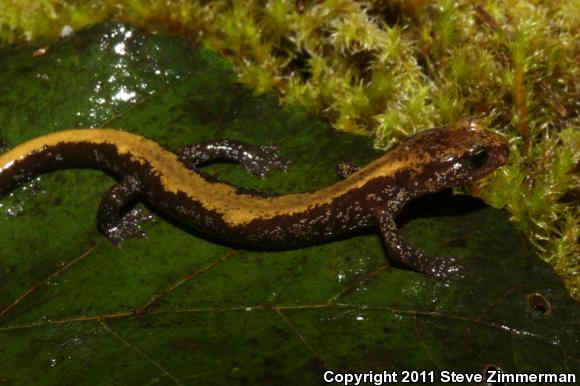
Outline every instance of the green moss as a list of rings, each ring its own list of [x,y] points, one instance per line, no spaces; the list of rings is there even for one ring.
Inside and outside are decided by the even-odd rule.
[[[435,125],[447,124],[465,115],[482,115],[488,126],[507,135],[512,140],[512,157],[509,165],[469,189],[496,207],[508,209],[513,220],[547,261],[563,276],[574,297],[580,298],[579,255],[580,214],[578,207],[580,142],[578,131],[578,75],[580,1],[474,0],[429,2],[424,0],[383,2],[377,1],[332,0],[313,2],[282,0],[215,1],[155,0],[96,1],[30,0],[17,1],[0,0],[0,39],[5,42],[39,41],[57,36],[64,24],[76,28],[111,17],[128,21],[144,29],[181,34],[201,46],[217,51],[233,63],[241,81],[253,87],[257,93],[275,91],[287,103],[300,104],[329,121],[339,130],[373,134],[377,147],[388,147],[399,137]]]

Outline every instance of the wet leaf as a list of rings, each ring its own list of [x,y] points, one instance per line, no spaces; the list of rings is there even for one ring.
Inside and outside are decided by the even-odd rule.
[[[579,372],[578,309],[551,268],[532,255],[525,242],[502,213],[466,196],[432,195],[410,205],[399,219],[404,235],[411,244],[431,255],[458,255],[470,274],[448,286],[417,273],[389,266],[378,236],[373,230],[325,244],[297,250],[269,252],[242,249],[193,233],[154,210],[158,221],[146,226],[149,238],[129,240],[119,249],[97,232],[95,216],[101,195],[114,183],[113,178],[94,170],[63,170],[44,175],[0,200],[0,384],[14,385],[89,384],[321,384],[324,371],[392,371],[429,369],[480,372],[490,365],[508,372]],[[37,47],[10,47],[0,50],[0,139],[8,148],[47,132],[78,127],[112,127],[145,135],[172,149],[209,138],[230,138],[258,144],[276,144],[294,162],[288,173],[273,172],[264,181],[247,175],[238,164],[214,164],[205,170],[232,183],[265,191],[286,193],[312,190],[338,181],[333,167],[345,157],[361,165],[377,157],[366,138],[339,134],[298,107],[280,105],[272,95],[257,95],[238,84],[229,65],[213,53],[192,48],[187,41],[174,37],[142,34],[123,24],[102,24],[52,44],[43,55],[32,55]]]

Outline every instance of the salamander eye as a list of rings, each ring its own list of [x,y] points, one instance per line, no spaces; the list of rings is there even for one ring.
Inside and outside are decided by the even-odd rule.
[[[488,151],[483,147],[478,147],[471,151],[469,157],[470,157],[470,161],[473,167],[475,168],[479,168],[486,164],[487,160],[488,162],[489,156]]]

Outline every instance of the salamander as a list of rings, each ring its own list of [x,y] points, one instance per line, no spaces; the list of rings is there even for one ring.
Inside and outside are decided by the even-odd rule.
[[[162,212],[202,233],[238,244],[263,248],[287,249],[308,246],[367,227],[374,227],[379,230],[390,259],[416,271],[444,280],[463,272],[457,257],[430,257],[411,247],[403,240],[394,220],[406,203],[416,197],[448,187],[460,186],[483,177],[507,162],[509,153],[507,141],[500,135],[483,129],[477,120],[467,119],[445,128],[428,129],[410,137],[362,169],[350,163],[341,163],[337,169],[341,181],[315,191],[298,194],[269,195],[238,187],[218,180],[201,171],[199,166],[209,161],[228,160],[242,164],[249,173],[262,177],[272,168],[287,169],[291,162],[280,155],[277,147],[253,145],[231,140],[215,140],[182,147],[176,152],[169,151],[157,143],[136,134],[112,129],[76,129],[50,133],[19,145],[0,156],[0,198],[24,181],[40,173],[63,168],[100,168],[121,180],[105,193],[99,206],[97,219],[99,230],[116,245],[131,237],[145,237],[140,225],[148,219],[141,209],[130,208],[138,200],[146,201]]]

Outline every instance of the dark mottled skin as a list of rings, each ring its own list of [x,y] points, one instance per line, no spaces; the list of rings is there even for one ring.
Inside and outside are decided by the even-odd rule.
[[[138,200],[146,200],[163,212],[201,232],[238,243],[263,248],[293,248],[315,244],[365,227],[378,227],[390,258],[412,269],[444,280],[463,271],[454,257],[429,257],[407,245],[402,239],[393,220],[408,201],[418,196],[448,187],[458,186],[483,177],[508,161],[508,144],[502,136],[483,130],[477,122],[468,120],[449,128],[427,130],[410,138],[376,161],[361,169],[350,163],[342,163],[336,168],[343,181],[318,191],[296,195],[267,195],[220,182],[198,170],[200,164],[218,159],[241,163],[249,173],[262,177],[272,168],[286,170],[291,162],[279,156],[276,147],[251,145],[231,140],[210,141],[181,148],[176,155],[139,136],[106,129],[94,129],[59,132],[30,141],[0,156],[0,195],[4,194],[25,180],[39,173],[62,168],[83,167],[103,169],[119,177],[121,181],[105,194],[99,207],[98,226],[109,239],[118,244],[128,237],[145,237],[140,225],[152,218],[138,209],[130,209],[130,205]]]

